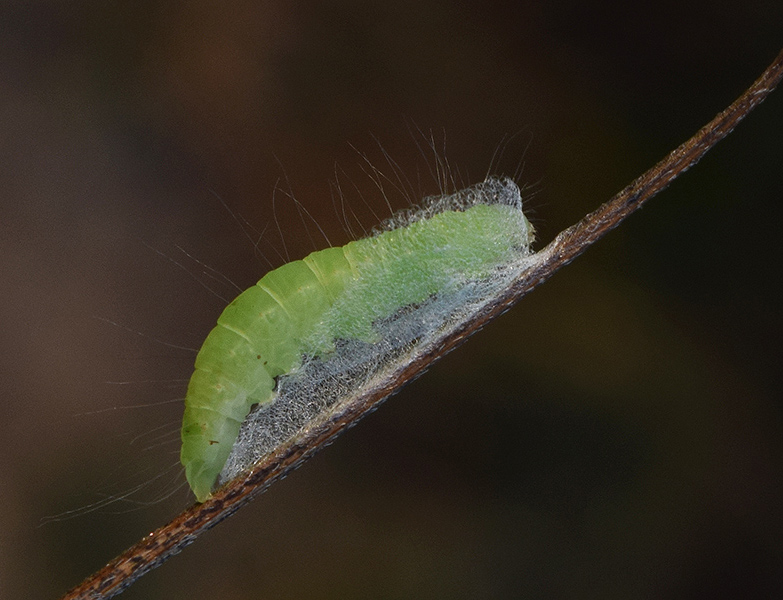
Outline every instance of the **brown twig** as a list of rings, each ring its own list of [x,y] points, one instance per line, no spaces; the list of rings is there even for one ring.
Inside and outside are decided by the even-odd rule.
[[[182,550],[203,533],[231,515],[274,482],[298,466],[342,431],[355,423],[403,385],[419,375],[436,360],[465,341],[469,336],[509,308],[521,298],[575,258],[695,163],[710,149],[723,138],[773,90],[783,77],[783,50],[756,82],[732,104],[681,146],[598,209],[561,233],[547,246],[536,255],[537,259],[513,283],[506,291],[487,305],[483,311],[460,328],[439,340],[408,364],[394,372],[388,373],[369,390],[365,390],[342,402],[340,410],[279,448],[256,465],[253,470],[229,482],[204,503],[192,506],[166,525],[151,533],[65,595],[62,600],[110,598],[122,591],[143,575]]]

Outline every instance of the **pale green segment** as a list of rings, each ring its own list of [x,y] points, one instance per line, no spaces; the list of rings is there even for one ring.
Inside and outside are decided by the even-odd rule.
[[[303,355],[323,355],[333,350],[335,338],[374,339],[373,321],[388,316],[401,307],[426,300],[430,296],[466,280],[486,277],[528,241],[527,223],[518,209],[497,204],[473,206],[463,212],[449,211],[379,235],[310,254],[304,260],[294,261],[268,273],[254,286],[238,296],[224,311],[198,354],[186,397],[182,431],[181,459],[189,483],[199,501],[206,500],[231,451],[241,424],[254,404],[273,401],[274,378],[298,369]]]
[[[349,243],[344,248],[345,255],[361,274],[361,284],[350,289],[337,303],[330,332],[336,337],[354,336],[371,340],[373,336],[372,322],[391,314],[401,307],[421,302],[437,292],[449,290],[463,282],[488,277],[493,269],[509,260],[519,247],[528,245],[527,223],[519,210],[505,205],[485,205],[481,204],[462,212],[448,211],[383,234]]]

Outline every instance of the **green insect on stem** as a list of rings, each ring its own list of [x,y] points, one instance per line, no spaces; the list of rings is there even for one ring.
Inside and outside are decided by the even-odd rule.
[[[371,343],[383,334],[375,328],[376,322],[403,308],[473,281],[490,278],[500,268],[527,252],[532,238],[532,228],[522,213],[519,189],[508,179],[491,179],[455,194],[431,199],[428,205],[396,227],[340,247],[314,252],[302,260],[293,261],[270,272],[228,305],[200,349],[186,396],[182,432],[181,460],[190,486],[199,502],[208,498],[238,436],[240,427],[254,405],[267,405],[275,401],[275,378],[296,372],[305,357],[323,357],[333,353],[337,339],[355,339]]]

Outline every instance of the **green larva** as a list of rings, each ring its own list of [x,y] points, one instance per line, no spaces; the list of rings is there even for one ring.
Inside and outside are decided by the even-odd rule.
[[[191,488],[199,502],[208,498],[218,478],[225,481],[324,410],[357,378],[379,371],[385,359],[455,320],[455,306],[479,303],[488,286],[502,285],[509,268],[528,255],[533,231],[522,212],[519,188],[509,179],[493,178],[451,195],[428,198],[418,211],[407,211],[389,220],[382,229],[369,237],[316,252],[271,271],[227,306],[198,353],[186,396],[182,432],[181,461]],[[302,388],[317,386],[323,401],[303,400]],[[260,419],[243,427],[243,443],[236,442],[241,428],[254,404]],[[322,381],[328,381],[331,388],[324,392]]]

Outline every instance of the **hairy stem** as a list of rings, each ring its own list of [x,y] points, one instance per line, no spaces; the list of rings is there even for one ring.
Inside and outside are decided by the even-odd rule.
[[[190,507],[166,525],[151,533],[65,595],[62,600],[110,598],[121,592],[144,574],[158,566],[193,542],[198,536],[230,516],[278,479],[297,467],[318,450],[375,408],[391,394],[420,374],[435,361],[464,342],[471,334],[508,309],[525,295],[579,255],[694,164],[722,139],[773,90],[783,77],[783,50],[756,82],[733,103],[687,141],[602,206],[556,236],[554,240],[538,253],[527,269],[501,294],[490,302],[476,317],[430,346],[407,365],[378,379],[370,389],[364,389],[342,402],[335,410],[263,459],[253,469],[222,486],[206,502]]]

